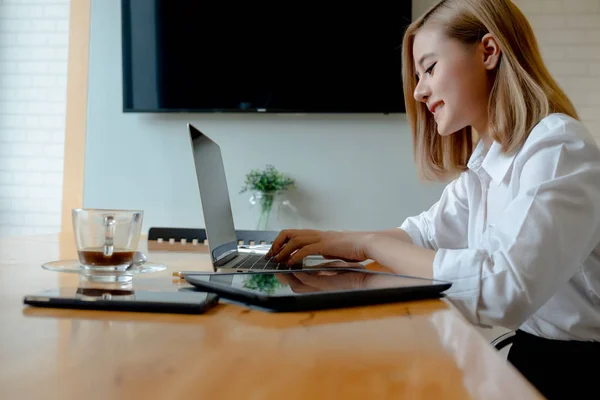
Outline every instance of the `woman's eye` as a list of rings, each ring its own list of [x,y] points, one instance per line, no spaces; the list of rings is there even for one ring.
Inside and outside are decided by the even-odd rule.
[[[435,63],[431,65],[426,71],[426,73],[429,73],[430,74],[433,70],[435,66],[438,63]]]

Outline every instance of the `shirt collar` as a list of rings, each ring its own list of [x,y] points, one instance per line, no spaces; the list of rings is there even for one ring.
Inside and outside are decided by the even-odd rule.
[[[478,172],[480,168],[484,169],[492,179],[498,185],[503,181],[515,158],[515,153],[509,154],[502,153],[501,146],[498,142],[494,141],[487,151],[482,140],[480,140],[473,152],[468,164],[468,168]]]

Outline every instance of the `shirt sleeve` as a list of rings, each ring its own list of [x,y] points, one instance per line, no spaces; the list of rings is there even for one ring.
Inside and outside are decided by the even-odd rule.
[[[560,287],[569,281],[600,241],[600,152],[595,144],[571,137],[554,137],[539,140],[524,150],[515,160],[514,168],[518,168],[520,178],[515,183],[516,196],[503,212],[499,222],[485,231],[480,247],[473,249],[439,249],[434,260],[434,278],[453,282],[452,286],[446,293],[450,301],[473,323],[483,325],[495,325],[516,329],[554,295]]]
[[[439,200],[428,210],[416,216],[408,217],[399,228],[405,231],[411,238],[413,243],[421,247],[436,250],[443,248],[455,249],[468,247],[468,231],[469,209],[466,186],[467,174],[463,173],[456,179],[452,181],[445,187]]]

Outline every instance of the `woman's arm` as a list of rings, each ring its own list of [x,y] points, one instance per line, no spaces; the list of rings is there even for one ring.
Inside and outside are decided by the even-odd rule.
[[[396,273],[400,274],[416,276],[430,279],[433,278],[433,262],[436,254],[435,250],[428,249],[412,244],[413,243],[402,239],[402,235],[398,235],[398,237],[374,234],[370,236],[367,242],[365,251],[367,258],[372,260]],[[408,236],[404,231],[401,232]]]
[[[366,232],[360,232],[370,234],[374,236],[381,237],[390,237],[400,241],[412,244],[413,242],[411,238],[406,231],[400,228],[395,228],[391,229],[378,231]]]
[[[460,249],[468,247],[469,202],[468,197],[468,187],[473,184],[469,174],[463,173],[456,179],[450,182],[444,189],[438,201],[427,210],[417,215],[406,218],[399,228],[412,240],[409,242],[421,247],[434,250],[442,248]]]

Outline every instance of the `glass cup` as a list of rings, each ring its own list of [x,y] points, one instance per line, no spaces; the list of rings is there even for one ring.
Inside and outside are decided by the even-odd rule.
[[[79,260],[83,269],[94,271],[125,271],[133,262],[139,243],[143,217],[143,211],[134,210],[84,209],[72,209],[74,231]]]

